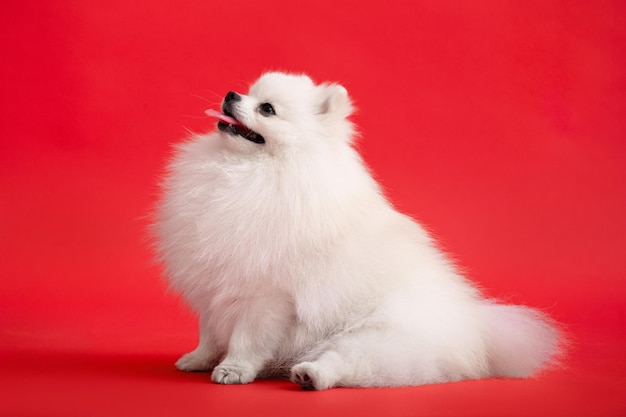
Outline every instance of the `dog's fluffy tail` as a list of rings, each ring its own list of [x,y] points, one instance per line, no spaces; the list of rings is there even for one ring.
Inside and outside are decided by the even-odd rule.
[[[488,302],[483,306],[487,323],[490,374],[494,376],[505,377],[528,377],[549,366],[558,364],[565,345],[563,333],[554,321],[539,311],[524,306],[510,305],[505,305]]]

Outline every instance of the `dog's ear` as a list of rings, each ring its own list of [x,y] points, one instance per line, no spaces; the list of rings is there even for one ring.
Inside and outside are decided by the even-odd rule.
[[[353,110],[353,107],[347,91],[344,87],[338,84],[323,84],[319,86],[322,92],[322,101],[320,113],[330,115],[334,117],[345,118],[352,114]]]

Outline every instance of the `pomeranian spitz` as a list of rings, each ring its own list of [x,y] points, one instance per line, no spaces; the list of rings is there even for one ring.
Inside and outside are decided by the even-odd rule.
[[[408,386],[490,377],[527,377],[553,362],[560,348],[560,331],[548,317],[529,307],[498,304],[482,297],[476,287],[460,274],[418,223],[392,207],[353,146],[352,104],[345,88],[335,83],[316,84],[306,76],[273,72],[264,74],[245,94],[230,91],[223,100],[221,111],[206,111],[218,120],[216,133],[195,136],[177,147],[163,182],[163,192],[154,223],[157,252],[170,283],[199,314],[199,342],[195,350],[182,356],[175,365],[182,371],[212,371],[212,381],[224,384],[245,384],[262,377],[287,378],[307,390],[322,390],[334,387]]]

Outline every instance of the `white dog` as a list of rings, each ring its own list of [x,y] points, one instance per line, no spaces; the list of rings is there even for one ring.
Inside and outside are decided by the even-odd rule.
[[[178,147],[163,184],[164,193],[154,226],[158,252],[169,280],[199,314],[199,344],[195,350],[181,357],[176,366],[185,371],[212,371],[212,381],[225,384],[244,384],[258,377],[285,377],[307,389],[319,390],[340,386],[360,387],[416,385],[496,376],[525,378],[551,362],[559,351],[559,332],[550,319],[535,310],[523,306],[503,305],[483,299],[475,287],[460,274],[419,224],[392,208],[352,145],[353,127],[347,118],[353,110],[346,89],[336,84],[315,85],[308,77],[267,72],[250,89],[248,95],[229,92],[222,103],[222,112],[207,111],[218,119],[218,132],[196,136]]]

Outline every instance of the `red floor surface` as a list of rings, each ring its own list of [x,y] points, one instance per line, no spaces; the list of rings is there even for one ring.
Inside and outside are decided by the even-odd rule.
[[[185,416],[228,415],[549,416],[625,416],[626,408],[626,9],[623,2],[533,1],[247,1],[8,1],[0,6],[2,108],[0,118],[0,416]],[[306,72],[319,81],[339,81],[349,89],[360,111],[353,118],[361,129],[361,151],[396,206],[425,223],[489,295],[542,308],[568,327],[573,343],[565,367],[528,380],[489,380],[397,389],[341,389],[305,393],[286,381],[258,381],[246,386],[212,385],[208,375],[177,373],[172,362],[196,343],[195,320],[164,288],[145,239],[147,216],[156,199],[157,181],[172,144],[191,131],[211,130],[215,123],[203,115],[204,108],[217,104],[227,90],[242,90],[267,68]]]

